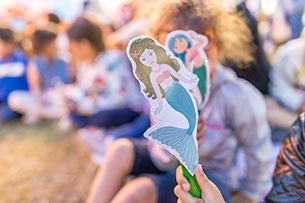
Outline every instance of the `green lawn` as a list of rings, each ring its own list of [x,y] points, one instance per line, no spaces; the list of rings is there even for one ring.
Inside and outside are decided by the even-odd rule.
[[[73,132],[65,132],[59,129],[56,122],[45,121],[33,126],[24,125],[21,121],[15,121],[0,126],[0,202],[6,203],[35,202],[39,203],[54,202],[84,202],[90,185],[97,169],[97,166],[91,162],[88,155],[80,146]]]

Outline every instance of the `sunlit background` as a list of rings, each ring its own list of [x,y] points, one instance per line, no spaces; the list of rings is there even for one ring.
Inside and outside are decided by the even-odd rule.
[[[43,122],[36,126],[26,126],[20,121],[0,126],[0,202],[83,202],[93,178],[97,168],[83,151],[80,150],[74,136],[62,131],[58,128],[57,123],[45,123]],[[29,28],[29,24],[36,24],[32,27],[38,27],[43,26],[46,22],[46,13],[52,13],[57,14],[63,23],[66,29],[76,18],[85,14],[89,14],[95,18],[100,24],[111,24],[114,29],[118,29],[124,25],[127,20],[122,17],[122,6],[129,3],[142,0],[0,0],[0,27],[8,27],[26,39]],[[282,15],[282,9],[279,5],[279,0],[245,0],[247,6],[250,11],[257,20],[259,32],[267,55],[272,59],[272,55],[278,46],[291,39],[289,30],[282,29],[281,25],[275,30],[271,23]],[[25,40],[22,45],[25,50],[27,50],[27,41]],[[241,2],[241,0],[226,0],[229,2]]]

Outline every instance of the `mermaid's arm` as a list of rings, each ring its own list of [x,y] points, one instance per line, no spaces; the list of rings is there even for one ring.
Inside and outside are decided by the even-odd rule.
[[[156,113],[159,113],[162,109],[162,95],[159,88],[157,81],[156,83],[156,78],[151,77],[151,79],[150,77],[152,86],[153,87],[156,94],[156,98],[158,103],[158,107],[156,109]]]
[[[196,52],[200,47],[202,49],[207,46],[208,42],[208,40],[206,36],[199,35],[195,33],[191,32],[190,33],[190,37],[197,42],[193,44],[193,46],[189,48],[188,53],[191,53],[187,55],[189,56],[187,58],[186,56],[187,66],[188,70],[190,70],[190,66],[189,68],[190,62],[190,58],[192,54],[192,53]],[[202,58],[202,55],[200,58],[204,59],[202,60],[207,59],[206,53],[205,55],[204,51],[202,54],[204,54],[204,58]]]
[[[177,72],[172,68],[169,66],[165,64],[164,63],[164,67],[169,71],[172,76],[176,77],[179,81],[187,83],[192,84],[198,81],[197,80],[197,79],[193,77],[189,78],[191,79],[185,77]]]
[[[193,49],[197,49],[201,46],[205,47],[208,43],[208,40],[206,36],[195,34],[197,33],[192,32],[191,31],[190,36],[192,39],[197,41],[197,43],[190,48]]]

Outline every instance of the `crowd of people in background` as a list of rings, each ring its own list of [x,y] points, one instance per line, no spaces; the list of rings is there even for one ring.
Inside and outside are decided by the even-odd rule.
[[[167,33],[176,30],[192,30],[207,37],[208,43],[205,49],[210,67],[211,83],[210,96],[198,119],[197,134],[199,153],[199,162],[204,168],[197,167],[196,172],[204,181],[197,180],[204,187],[209,187],[216,201],[237,203],[272,202],[301,202],[305,200],[305,167],[304,141],[303,137],[305,101],[305,39],[302,34],[305,0],[278,0],[274,16],[253,10],[253,0],[173,0],[165,1],[138,0],[127,1],[118,8],[121,12],[118,20],[111,22],[102,11],[97,11],[95,5],[96,1],[84,1],[84,11],[71,22],[65,22],[55,13],[48,11],[42,14],[37,21],[26,18],[26,10],[11,8],[11,19],[0,20],[0,125],[19,119],[26,125],[38,125],[41,120],[55,121],[64,130],[70,130],[86,148],[93,161],[100,166],[89,192],[87,202],[161,202],[176,202],[179,196],[181,202],[191,202],[196,200],[188,196],[188,186],[182,176],[177,160],[166,151],[143,137],[144,132],[155,122],[151,117],[149,103],[141,93],[139,84],[133,75],[132,68],[125,51],[129,40],[140,35],[150,35],[164,45]],[[211,197],[203,192],[204,202],[214,202]],[[261,29],[267,20],[269,33]],[[282,29],[285,35],[275,35]],[[283,26],[290,28],[284,30]]]

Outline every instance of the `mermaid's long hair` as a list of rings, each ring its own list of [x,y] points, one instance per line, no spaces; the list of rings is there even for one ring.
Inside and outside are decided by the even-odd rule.
[[[157,59],[157,63],[160,64],[166,64],[173,68],[174,70],[178,72],[180,70],[180,66],[177,59],[170,57],[166,52],[163,47],[157,45],[155,41],[151,38],[142,38],[144,39],[139,39],[133,42],[130,47],[129,51],[129,55],[131,59],[135,62],[136,66],[135,73],[139,80],[143,83],[145,87],[144,92],[149,98],[156,99],[156,93],[151,83],[151,81],[150,76],[152,71],[150,67],[143,65],[143,64],[139,59],[141,55],[144,51],[146,49],[151,49],[156,53]],[[164,97],[164,91],[161,87],[159,84],[159,86],[160,90],[163,96],[161,97]],[[139,57],[134,57],[132,53],[136,53]],[[176,80],[178,79],[173,78]]]

